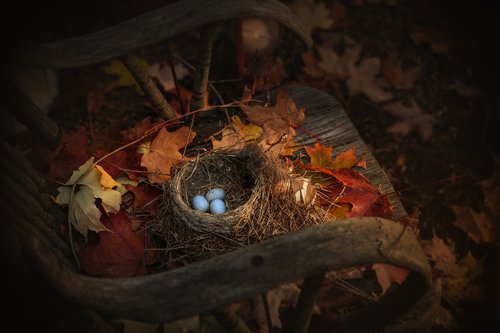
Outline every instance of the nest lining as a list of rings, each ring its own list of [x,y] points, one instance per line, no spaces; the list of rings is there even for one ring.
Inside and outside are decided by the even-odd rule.
[[[257,147],[251,146],[240,150],[227,150],[213,151],[177,167],[171,181],[164,186],[164,194],[156,217],[148,229],[149,241],[157,246],[164,246],[167,255],[164,260],[169,269],[217,255],[310,225],[320,223],[320,216],[300,202],[296,202],[292,184],[298,178],[289,172],[282,161],[267,156]],[[227,213],[216,215],[193,210],[190,203],[195,194],[205,194],[209,188],[222,187],[226,193]]]

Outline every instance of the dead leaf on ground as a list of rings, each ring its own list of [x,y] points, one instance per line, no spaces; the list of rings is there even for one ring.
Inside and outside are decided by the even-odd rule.
[[[158,79],[159,83],[163,86],[164,91],[169,91],[175,88],[175,83],[171,69],[170,65],[164,62],[158,62],[150,65],[148,69],[148,74]],[[184,78],[189,75],[189,70],[181,63],[174,64],[174,68],[176,75],[177,79],[180,80]]]
[[[465,232],[476,244],[487,243],[500,247],[499,226],[497,219],[488,212],[484,211],[477,212],[470,207],[465,207],[452,205],[451,207],[457,219],[454,223],[454,225]]]
[[[379,284],[382,289],[382,295],[384,295],[389,288],[394,284],[402,284],[409,274],[409,270],[391,265],[385,264],[373,264],[371,268],[375,271],[377,280]]]
[[[456,79],[455,78],[454,82],[448,85],[443,87],[444,89],[449,90],[453,90],[460,95],[460,96],[469,98],[470,97],[477,97],[480,93],[480,92],[477,88],[468,85]]]
[[[310,34],[318,28],[323,29],[329,29],[333,25],[334,21],[330,16],[330,11],[322,1],[308,0],[296,0],[291,6],[291,8],[296,14],[300,22],[304,27],[306,32]]]
[[[389,92],[384,90],[377,82],[376,77],[380,73],[381,61],[379,57],[369,57],[361,60],[358,66],[349,67],[349,75],[346,82],[350,95],[353,96],[357,94],[363,94],[375,102],[383,102],[392,99],[393,95]]]
[[[434,120],[433,116],[425,113],[414,99],[412,97],[410,107],[400,102],[396,102],[385,105],[382,109],[401,119],[387,129],[387,133],[406,135],[412,131],[416,130],[424,141],[426,141],[431,137]]]
[[[480,184],[483,188],[484,194],[485,195],[484,202],[485,206],[489,209],[492,214],[497,217],[500,217],[500,161],[496,160],[497,165],[493,174],[487,179],[480,182]]]
[[[103,219],[103,224],[108,231],[99,234],[99,242],[95,245],[83,247],[79,252],[80,261],[84,270],[89,274],[102,277],[124,277],[141,276],[145,274],[144,251],[144,235],[142,231],[133,230],[126,214],[122,210],[116,214]]]
[[[451,39],[442,31],[436,30],[431,28],[423,27],[417,27],[415,31],[410,34],[411,38],[416,45],[422,45],[429,44],[433,53],[446,53],[451,45]]]
[[[397,89],[411,89],[416,81],[420,78],[421,74],[421,70],[419,66],[408,69],[403,69],[401,62],[399,58],[398,54],[393,52],[389,56],[385,58],[382,67],[382,71],[384,75],[391,84]]]
[[[432,239],[428,240],[420,241],[425,254],[436,263],[441,262],[455,263],[456,259],[455,252],[453,244],[447,244],[444,240],[440,238],[434,233]]]
[[[182,148],[191,143],[196,134],[187,127],[182,127],[172,132],[168,132],[165,128],[160,129],[160,130],[152,143],[150,151],[144,154],[141,160],[141,166],[145,167],[148,171],[148,178],[150,182],[155,183],[163,184],[171,178],[171,167],[174,165],[189,160],[178,151]]]
[[[343,54],[339,56],[330,45],[322,45],[315,47],[321,60],[316,63],[318,67],[335,80],[346,80],[350,75],[351,69],[356,67],[355,65],[359,59],[361,54],[361,44],[357,44],[346,47]]]

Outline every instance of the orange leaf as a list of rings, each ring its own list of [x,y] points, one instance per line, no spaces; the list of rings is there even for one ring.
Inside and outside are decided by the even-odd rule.
[[[358,162],[356,157],[354,148],[351,148],[341,153],[337,156],[333,162],[333,169],[339,169],[344,168],[348,169],[353,167],[353,166],[357,165]]]
[[[382,295],[391,287],[393,283],[400,284],[405,280],[409,273],[410,272],[406,269],[386,264],[373,264],[372,267],[376,274],[377,280],[382,289]]]
[[[168,132],[166,129],[162,128],[156,137],[152,142],[150,152],[143,155],[141,162],[141,166],[146,167],[149,173],[147,178],[153,183],[164,183],[170,179],[171,177],[170,171],[172,166],[188,159],[179,152],[179,149],[191,143],[196,133],[186,127],[182,127],[173,132]]]
[[[310,165],[316,166],[322,168],[333,169],[334,164],[332,160],[332,147],[325,147],[318,142],[311,148],[306,146],[305,150],[307,154],[311,160]]]
[[[128,277],[144,275],[144,263],[143,259],[144,243],[144,236],[143,232],[135,231],[131,228],[130,222],[127,216],[123,211],[119,211],[118,213],[105,217],[102,222],[111,231],[99,232],[99,242],[95,245],[86,246],[80,250],[79,255],[82,267],[89,274],[102,277]]]

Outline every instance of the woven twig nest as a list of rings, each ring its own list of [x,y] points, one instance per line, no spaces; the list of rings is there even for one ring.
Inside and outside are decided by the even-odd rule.
[[[165,246],[169,263],[181,258],[183,263],[200,260],[261,241],[265,239],[301,228],[308,225],[319,223],[320,217],[302,203],[296,201],[296,186],[300,179],[289,172],[282,160],[266,156],[258,147],[249,146],[243,149],[236,150],[228,149],[210,152],[177,167],[171,181],[165,185],[163,199],[157,216],[150,231],[150,235],[160,236]],[[210,188],[223,188],[226,193],[225,201],[227,206],[227,213],[215,215],[194,210],[191,205],[192,198],[198,194],[205,194]]]
[[[235,231],[239,221],[250,211],[254,211],[258,202],[258,191],[253,190],[263,184],[261,169],[266,161],[265,156],[256,149],[247,149],[245,150],[229,150],[210,153],[187,163],[179,167],[165,192],[166,200],[171,202],[172,215],[194,230],[201,232],[230,233]],[[228,212],[218,215],[213,215],[209,213],[194,210],[191,204],[192,198],[198,194],[204,195],[208,190],[214,188],[223,188],[226,194],[225,201]]]

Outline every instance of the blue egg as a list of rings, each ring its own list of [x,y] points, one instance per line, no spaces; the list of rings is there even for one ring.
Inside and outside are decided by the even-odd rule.
[[[226,212],[225,202],[220,199],[215,199],[210,202],[210,212],[213,214],[222,214]]]
[[[218,199],[223,200],[225,196],[225,192],[224,189],[220,188],[215,188],[208,190],[205,196],[205,198],[210,202],[213,200]]]
[[[208,211],[209,207],[209,203],[205,197],[201,195],[195,195],[192,200],[192,204],[193,208],[194,209],[198,211],[204,212]]]

